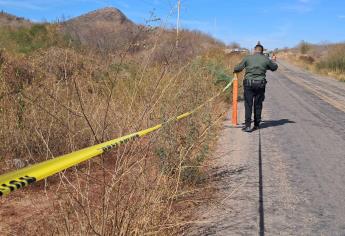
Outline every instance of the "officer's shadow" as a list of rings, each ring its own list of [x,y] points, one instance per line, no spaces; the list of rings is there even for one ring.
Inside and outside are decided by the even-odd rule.
[[[288,119],[281,119],[279,120],[266,120],[262,121],[260,125],[260,129],[265,129],[265,128],[281,126],[288,124],[292,124],[297,123]]]

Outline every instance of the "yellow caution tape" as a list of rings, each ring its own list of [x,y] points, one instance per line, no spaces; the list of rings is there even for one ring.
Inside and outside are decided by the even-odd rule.
[[[149,134],[163,127],[164,125],[173,121],[178,121],[188,117],[227,90],[232,85],[233,79],[222,91],[199,106],[191,111],[170,119],[167,121],[150,128],[134,133],[112,140],[70,153],[56,158],[39,163],[14,171],[1,175],[0,176],[0,196],[7,195],[13,191],[29,185],[30,184],[46,178],[85,161],[104,153],[123,144]]]

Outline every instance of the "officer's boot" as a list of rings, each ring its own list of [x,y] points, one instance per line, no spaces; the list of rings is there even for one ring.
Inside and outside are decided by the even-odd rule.
[[[250,126],[246,126],[243,130],[245,132],[252,132],[252,130]]]
[[[251,128],[251,123],[247,123],[246,121],[245,126],[242,130],[245,132],[251,132],[252,131]]]
[[[254,126],[252,130],[253,131],[258,130],[260,127],[260,121],[254,121]]]

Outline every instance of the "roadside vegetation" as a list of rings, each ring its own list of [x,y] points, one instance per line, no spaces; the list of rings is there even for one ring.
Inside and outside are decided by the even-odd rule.
[[[169,118],[193,109],[218,92],[224,87],[233,66],[241,59],[242,55],[225,55],[223,44],[199,32],[182,31],[179,47],[175,46],[176,39],[173,31],[142,27],[146,40],[145,47],[138,36],[131,38],[120,48],[86,45],[70,34],[63,34],[59,24],[34,24],[30,26],[16,28],[4,26],[0,28],[0,140],[0,174],[42,161],[164,122]],[[208,163],[213,151],[217,135],[230,101],[230,90],[191,117],[178,123],[172,123],[156,133],[144,138],[124,145],[109,153],[77,166],[30,187],[20,190],[0,200],[2,208],[0,232],[8,234],[40,235],[44,234],[117,235],[140,235],[144,234],[165,235],[176,234],[191,222],[190,213],[198,204],[200,196],[206,192]]]
[[[288,59],[291,62],[306,69],[310,70],[313,72],[337,78],[341,81],[345,81],[345,43],[331,44],[316,45],[308,43],[309,42],[302,41],[296,48],[288,50],[289,49],[280,51],[280,55],[284,58]]]

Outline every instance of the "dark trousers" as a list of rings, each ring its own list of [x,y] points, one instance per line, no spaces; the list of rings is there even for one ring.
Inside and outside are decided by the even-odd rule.
[[[254,103],[254,124],[258,126],[260,124],[261,120],[261,115],[263,106],[263,102],[265,98],[265,85],[255,86],[257,85],[248,85],[244,84],[244,90],[245,110],[245,125],[250,127],[251,123],[251,119],[252,115],[253,105]]]

